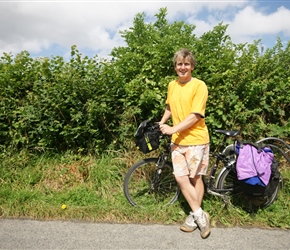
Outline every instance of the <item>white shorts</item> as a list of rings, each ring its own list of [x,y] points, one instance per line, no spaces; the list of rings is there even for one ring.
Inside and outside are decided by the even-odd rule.
[[[209,144],[190,146],[180,146],[173,143],[171,145],[172,159],[173,167],[175,176],[188,176],[193,179],[196,175],[206,175],[208,167],[209,159]]]

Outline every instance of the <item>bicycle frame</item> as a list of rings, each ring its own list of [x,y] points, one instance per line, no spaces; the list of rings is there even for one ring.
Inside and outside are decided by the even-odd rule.
[[[220,177],[227,168],[234,168],[235,158],[228,158],[228,156],[233,155],[234,157],[235,153],[235,144],[227,144],[226,140],[230,137],[234,137],[234,138],[239,135],[240,131],[215,130],[216,133],[220,133],[224,135],[224,137],[220,145],[218,153],[212,155],[215,159],[215,163],[211,169],[210,168],[209,176],[209,180],[206,182],[204,178],[204,182],[205,188],[207,193],[213,195],[223,198],[226,203],[229,200],[227,196],[227,192],[231,192],[234,190],[228,189],[218,189],[217,187],[217,183]],[[219,162],[222,162],[224,167],[223,167],[216,180],[216,173],[219,167]]]

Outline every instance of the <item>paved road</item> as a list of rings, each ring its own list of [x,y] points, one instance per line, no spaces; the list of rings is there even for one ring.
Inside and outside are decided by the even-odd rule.
[[[0,249],[215,249],[261,249],[265,250],[282,249],[290,249],[290,230],[271,230],[252,228],[213,228],[210,238],[204,240],[200,238],[199,231],[191,233],[182,233],[177,225],[151,225],[129,224],[115,224],[95,223],[68,221],[50,221],[18,220],[0,219]]]

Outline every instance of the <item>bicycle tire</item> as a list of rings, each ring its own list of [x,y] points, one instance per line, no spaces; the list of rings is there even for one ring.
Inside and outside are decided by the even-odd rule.
[[[240,187],[239,182],[237,178],[237,175],[235,170],[231,168],[224,167],[217,178],[215,187],[220,190],[224,190],[225,193],[229,193],[232,195],[234,195],[242,193],[242,191]]]
[[[245,194],[240,186],[239,181],[237,178],[236,173],[234,170],[226,168],[219,177],[217,181],[217,188],[220,189],[228,189],[230,192],[230,196],[232,201],[244,205],[242,201],[249,201],[251,202],[253,206],[260,208],[265,208],[271,205],[277,198],[278,192],[279,190],[282,186],[282,178],[280,175],[279,184],[271,196],[257,197],[249,196]]]
[[[277,198],[279,191],[282,188],[283,184],[283,180],[281,175],[279,178],[279,183],[276,188],[272,195],[268,197],[264,197],[267,198],[263,204],[261,205],[263,205],[262,208],[265,208],[271,205]]]
[[[157,170],[157,164],[158,158],[148,158],[139,161],[130,168],[127,173],[124,179],[123,189],[125,197],[132,206],[146,207],[160,205],[168,205],[172,204],[177,200],[180,193],[180,189],[177,183],[173,174],[173,168],[171,163],[167,161],[164,166],[159,176],[159,180],[155,184],[153,189],[152,181]]]
[[[274,137],[267,137],[255,142],[258,143],[262,143],[265,145],[270,146],[273,151],[275,155],[278,154],[280,154],[282,156],[290,163],[290,153],[289,155],[290,149],[290,145],[285,142],[284,140]]]

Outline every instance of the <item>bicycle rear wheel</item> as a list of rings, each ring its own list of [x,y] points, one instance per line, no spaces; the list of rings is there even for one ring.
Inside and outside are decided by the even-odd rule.
[[[218,190],[222,190],[230,197],[233,204],[237,204],[237,203],[245,198],[243,191],[241,189],[239,182],[237,178],[237,174],[234,168],[224,168],[221,172],[221,173],[218,177],[216,186]]]
[[[128,171],[125,177],[124,182],[123,189],[125,196],[131,205],[134,206],[146,207],[154,205],[166,205],[173,204],[177,200],[180,193],[180,190],[178,185],[173,174],[173,170],[171,162],[166,162],[162,169],[158,169],[158,163],[157,165],[158,158],[148,158],[140,161],[133,165]]]
[[[254,207],[261,208],[265,208],[272,204],[276,199],[278,194],[279,188],[281,187],[282,183],[282,177],[280,177],[279,184],[276,188],[272,195],[268,196],[262,196],[264,197],[259,196],[255,197],[256,196],[249,196],[244,193],[240,184],[240,182],[237,178],[237,175],[235,170],[231,169],[225,169],[223,173],[221,174],[219,179],[217,181],[217,188],[220,189],[228,189],[230,193],[231,200],[233,204],[238,204],[242,206],[247,206],[251,201],[251,203]]]
[[[265,208],[269,206],[277,199],[278,193],[280,189],[281,187],[282,189],[283,183],[282,176],[280,176],[279,179],[279,183],[275,189],[275,190],[272,195],[259,198],[260,199],[256,198],[254,201],[258,203],[256,204],[260,207]]]

